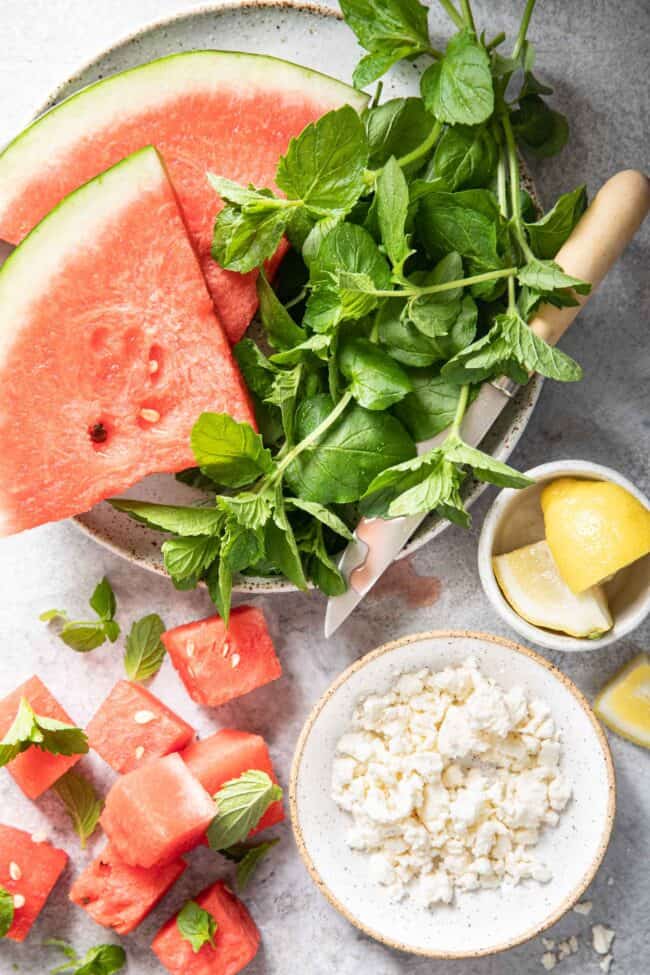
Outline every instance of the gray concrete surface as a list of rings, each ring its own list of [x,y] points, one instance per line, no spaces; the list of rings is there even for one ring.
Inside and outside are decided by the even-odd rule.
[[[285,671],[283,681],[218,711],[216,723],[238,725],[266,735],[285,784],[297,733],[314,699],[349,662],[374,646],[405,633],[440,627],[473,628],[513,636],[492,612],[480,588],[476,567],[476,541],[484,513],[494,494],[491,490],[474,509],[474,527],[467,534],[455,528],[414,557],[416,573],[440,579],[439,598],[427,607],[410,606],[397,577],[393,591],[367,601],[330,643],[322,639],[323,600],[319,596],[288,595],[258,599],[271,619]],[[539,0],[530,35],[537,45],[541,76],[557,86],[556,103],[572,120],[572,143],[559,159],[533,167],[544,200],[584,180],[591,192],[619,167],[648,167],[648,46],[650,11],[643,1]],[[528,431],[511,460],[522,470],[554,458],[582,458],[614,466],[647,491],[650,487],[648,419],[648,266],[650,262],[650,228],[646,227],[563,346],[585,366],[586,378],[578,387],[547,384]],[[41,609],[61,605],[76,611],[103,571],[115,585],[122,622],[158,610],[170,626],[209,612],[205,594],[176,594],[165,581],[135,569],[85,538],[71,524],[58,524],[0,542],[0,695],[34,670],[47,668],[54,690],[71,705],[78,722],[87,719],[120,673],[118,651],[104,648],[90,658],[74,655],[44,631],[37,618]],[[249,975],[434,975],[527,975],[542,972],[540,939],[497,957],[465,962],[437,962],[395,954],[361,936],[331,909],[312,885],[284,826],[282,845],[262,868],[246,899],[264,935],[262,949]],[[3,92],[0,143],[10,136],[61,79],[107,44],[155,18],[194,6],[181,0],[0,0],[0,88]],[[563,975],[597,975],[598,962],[589,945],[589,925],[601,921],[616,930],[614,974],[641,975],[650,963],[648,824],[650,808],[650,766],[647,752],[610,735],[618,779],[618,814],[612,843],[590,893],[595,906],[589,919],[569,914],[548,935],[559,940],[574,932],[580,937],[580,951],[555,969]],[[26,945],[0,944],[0,974],[42,975],[59,961],[40,947],[46,936],[70,937],[82,949],[105,939],[103,931],[66,906],[65,884],[60,885]],[[648,648],[650,628],[647,624],[615,647],[576,656],[547,653],[591,699],[608,676],[639,650]],[[164,904],[127,943],[130,975],[159,972],[146,946],[160,922],[202,884],[223,872],[203,854]],[[0,819],[33,829],[45,825],[53,838],[73,852],[75,845],[54,797],[30,805],[4,773],[0,777]],[[206,732],[215,725],[215,715],[191,709],[167,663],[153,689]],[[479,23],[512,32],[523,2],[474,3]],[[91,767],[98,783],[110,779],[98,761]]]

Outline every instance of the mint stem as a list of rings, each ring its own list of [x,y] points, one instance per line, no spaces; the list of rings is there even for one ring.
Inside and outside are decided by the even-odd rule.
[[[397,160],[398,164],[403,168],[425,155],[435,145],[439,138],[442,130],[442,123],[436,121],[427,137],[421,144],[417,146],[410,152]]]
[[[502,31],[496,35],[493,39],[486,44],[486,50],[489,52],[499,46],[506,38],[506,34]]]
[[[527,1],[519,31],[512,54],[512,59],[516,60],[519,56],[525,42],[528,28],[533,11],[535,6],[536,0],[527,0]]]
[[[469,383],[461,387],[459,398],[454,417],[447,439],[452,436],[459,435],[461,424],[467,408],[469,393]]]
[[[461,0],[461,8],[463,13],[463,17],[466,25],[474,34],[476,30],[473,16],[469,0]]]
[[[518,242],[525,257],[526,261],[534,260],[534,255],[527,242],[521,216],[520,181],[520,173],[515,139],[509,115],[505,110],[501,117],[506,140],[509,171],[511,207],[513,224]]]
[[[482,273],[464,278],[423,287],[410,287],[401,289],[364,291],[363,293],[369,294],[379,297],[409,297],[432,294],[448,291],[460,287],[468,287],[472,285],[503,278],[513,277],[519,268],[511,267]]]
[[[439,0],[440,4],[458,28],[461,29],[465,26],[465,21],[454,5],[450,0]]]
[[[283,474],[286,469],[296,458],[301,453],[317,442],[322,435],[341,415],[352,400],[352,393],[346,392],[325,419],[309,434],[286,454],[282,461],[278,464],[275,471],[269,476],[269,483],[273,483]]]

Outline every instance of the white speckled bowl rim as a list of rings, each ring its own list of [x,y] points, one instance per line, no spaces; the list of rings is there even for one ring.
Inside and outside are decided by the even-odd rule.
[[[98,61],[124,49],[133,48],[137,51],[132,64],[143,63],[143,54],[137,50],[144,37],[188,20],[200,17],[264,9],[284,11],[291,9],[308,16],[342,19],[338,10],[302,0],[224,0],[218,3],[202,5],[146,25],[99,52],[58,86],[34,115],[36,117],[84,85],[83,77]],[[165,537],[133,522],[125,514],[115,511],[105,501],[72,520],[83,532],[116,554],[148,570],[167,576],[159,549]],[[522,436],[542,389],[543,378],[537,374],[517,394],[505,409],[481,444],[482,448],[501,461],[506,461]],[[296,591],[296,587],[284,578],[240,577],[232,585],[235,593]],[[435,516],[426,518],[399,555],[400,559],[412,553],[444,531],[450,523]],[[463,493],[467,506],[471,507],[487,487],[486,483],[468,479]],[[532,180],[522,163],[522,179],[540,213],[541,209]],[[138,539],[138,543],[119,540],[127,521]],[[159,56],[149,50],[147,58]]]
[[[616,814],[616,785],[614,765],[606,735],[584,695],[568,677],[541,655],[532,650],[505,638],[477,631],[451,630],[437,630],[408,635],[385,644],[363,656],[342,672],[318,701],[305,722],[296,746],[290,775],[289,798],[291,821],[298,850],[314,883],[332,906],[354,926],[368,936],[391,948],[415,955],[441,959],[473,958],[500,953],[532,939],[553,925],[579,901],[598,871],[608,847]],[[360,922],[342,903],[324,881],[308,850],[300,819],[298,788],[302,760],[307,742],[322,711],[351,676],[377,659],[399,648],[428,640],[459,638],[474,639],[497,645],[523,655],[547,671],[568,690],[588,718],[601,751],[607,778],[607,810],[597,851],[582,878],[556,908],[539,924],[511,939],[484,949],[469,951],[434,951],[405,944],[390,938]],[[330,755],[325,758],[329,768]]]
[[[638,606],[623,617],[614,620],[614,627],[600,639],[582,639],[545,629],[528,622],[516,612],[505,598],[497,581],[492,566],[492,556],[495,536],[502,519],[512,504],[517,502],[517,492],[512,489],[504,489],[498,494],[485,517],[479,538],[477,561],[482,587],[492,606],[502,619],[522,637],[548,649],[578,653],[601,649],[618,641],[640,626],[650,613],[650,576],[647,584],[644,597],[638,601]],[[612,482],[622,487],[650,510],[650,500],[633,483],[613,469],[588,461],[568,459],[548,462],[525,472],[527,476],[537,481],[550,481],[558,477],[575,477]]]

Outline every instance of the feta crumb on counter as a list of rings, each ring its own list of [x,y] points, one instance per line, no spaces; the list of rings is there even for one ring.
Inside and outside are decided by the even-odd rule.
[[[585,916],[589,915],[591,911],[593,906],[593,902],[589,900],[581,902],[574,905],[573,910],[574,912]]]
[[[532,854],[544,827],[556,825],[571,796],[571,787],[560,770],[561,741],[548,707],[541,699],[529,698],[520,686],[506,690],[482,673],[473,657],[463,664],[434,673],[427,669],[402,674],[387,694],[373,694],[357,702],[351,726],[338,742],[332,773],[332,794],[336,803],[353,817],[346,839],[350,848],[368,853],[369,873],[396,901],[408,896],[424,907],[452,903],[456,891],[512,885],[527,879],[546,884],[552,872]]]
[[[592,927],[592,943],[594,951],[599,954],[604,955],[608,953],[615,936],[615,932],[611,929],[601,924],[597,924]]]

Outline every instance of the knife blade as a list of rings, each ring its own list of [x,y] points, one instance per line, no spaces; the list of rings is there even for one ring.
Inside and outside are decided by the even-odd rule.
[[[607,180],[556,255],[555,260],[565,272],[592,284],[591,296],[633,237],[650,211],[650,182],[645,174],[634,170],[624,170]],[[349,615],[399,552],[424,517],[362,521],[338,564],[349,586],[346,594],[329,598],[325,622],[325,634],[329,637]],[[469,444],[476,447],[509,400],[508,380],[502,377],[493,383],[484,385],[478,397],[470,407],[462,426],[462,435]],[[529,323],[530,330],[552,346],[557,343],[591,295],[576,295],[576,306],[559,308],[544,304]],[[419,453],[435,446],[440,437],[420,446]]]
[[[346,592],[328,600],[324,628],[326,638],[332,635],[352,612],[400,551],[427,514],[392,519],[362,518],[339,563],[339,568],[349,585]],[[484,384],[477,397],[468,409],[461,426],[462,439],[472,446],[478,446],[519,387],[505,376],[494,382]],[[434,437],[417,445],[418,454],[422,454],[436,447],[445,439],[446,430]]]

